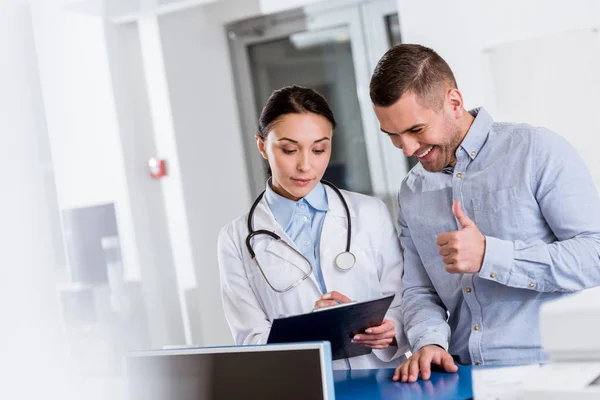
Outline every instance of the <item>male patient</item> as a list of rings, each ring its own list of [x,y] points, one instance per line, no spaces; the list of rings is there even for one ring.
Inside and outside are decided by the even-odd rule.
[[[600,201],[590,175],[583,162],[566,140],[549,130],[522,124],[494,122],[490,114],[483,108],[466,111],[452,71],[444,60],[432,50],[423,46],[405,44],[390,49],[379,62],[371,79],[370,94],[381,129],[406,156],[417,156],[420,162],[403,181],[398,195],[400,239],[404,249],[404,282],[403,318],[413,355],[396,369],[393,380],[415,382],[420,372],[423,379],[429,379],[432,362],[450,372],[457,371],[456,363],[479,365],[540,363],[548,360],[548,355],[541,349],[538,319],[539,308],[545,301],[600,284]]]

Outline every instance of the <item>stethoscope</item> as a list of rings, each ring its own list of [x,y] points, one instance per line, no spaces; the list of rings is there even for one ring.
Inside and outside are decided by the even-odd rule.
[[[248,214],[247,224],[249,233],[246,239],[246,246],[253,260],[257,265],[262,275],[269,286],[275,291],[279,293],[283,293],[288,291],[303,282],[312,273],[313,268],[309,260],[305,257],[297,250],[291,246],[277,234],[271,231],[265,230],[260,230],[254,231],[253,224],[253,216],[256,208],[264,195],[264,190],[255,200]],[[266,235],[282,243],[299,256],[306,261],[310,268],[308,272],[302,278],[295,281],[284,289],[278,289],[273,286],[267,277],[262,268],[251,245],[251,240],[259,235]],[[335,263],[336,268],[343,271],[347,271],[353,268],[357,259],[350,250],[351,236],[351,220],[349,208],[340,190],[333,184],[324,180],[320,181],[334,190],[340,199],[344,207],[347,218],[347,232],[346,247],[345,251],[338,254],[335,258]],[[299,267],[295,267],[303,272]]]

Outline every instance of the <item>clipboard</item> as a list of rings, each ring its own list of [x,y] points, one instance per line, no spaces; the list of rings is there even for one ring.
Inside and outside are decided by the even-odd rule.
[[[366,301],[348,304],[318,312],[313,312],[282,318],[274,319],[267,342],[266,344],[317,341],[327,341],[331,342],[332,359],[336,360],[370,354],[373,350],[368,347],[350,342],[356,334],[363,333],[365,329],[381,324],[396,294],[391,294]]]

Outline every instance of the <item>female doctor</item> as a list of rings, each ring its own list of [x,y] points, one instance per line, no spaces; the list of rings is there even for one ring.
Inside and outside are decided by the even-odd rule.
[[[403,268],[401,250],[390,216],[383,202],[375,198],[352,192],[342,191],[321,180],[330,159],[335,121],[332,111],[324,98],[313,90],[291,85],[274,92],[263,109],[259,121],[259,133],[256,137],[258,151],[268,162],[272,176],[267,182],[265,190],[256,200],[249,213],[234,220],[221,230],[218,242],[218,255],[225,315],[237,345],[266,343],[272,322],[276,318],[306,313],[312,309],[351,301],[363,301],[391,293],[396,295],[383,323],[355,336],[353,342],[373,348],[372,354],[334,361],[333,369],[395,368],[408,348],[401,324],[400,304],[402,291],[401,278]]]

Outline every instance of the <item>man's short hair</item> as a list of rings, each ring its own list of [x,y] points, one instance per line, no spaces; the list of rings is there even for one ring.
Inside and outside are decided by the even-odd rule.
[[[404,93],[413,92],[422,104],[436,110],[442,109],[444,97],[444,89],[448,86],[457,88],[455,77],[447,63],[432,49],[416,44],[400,44],[388,50],[379,61],[372,76],[370,84],[370,96],[374,106],[387,107],[397,102]]]

